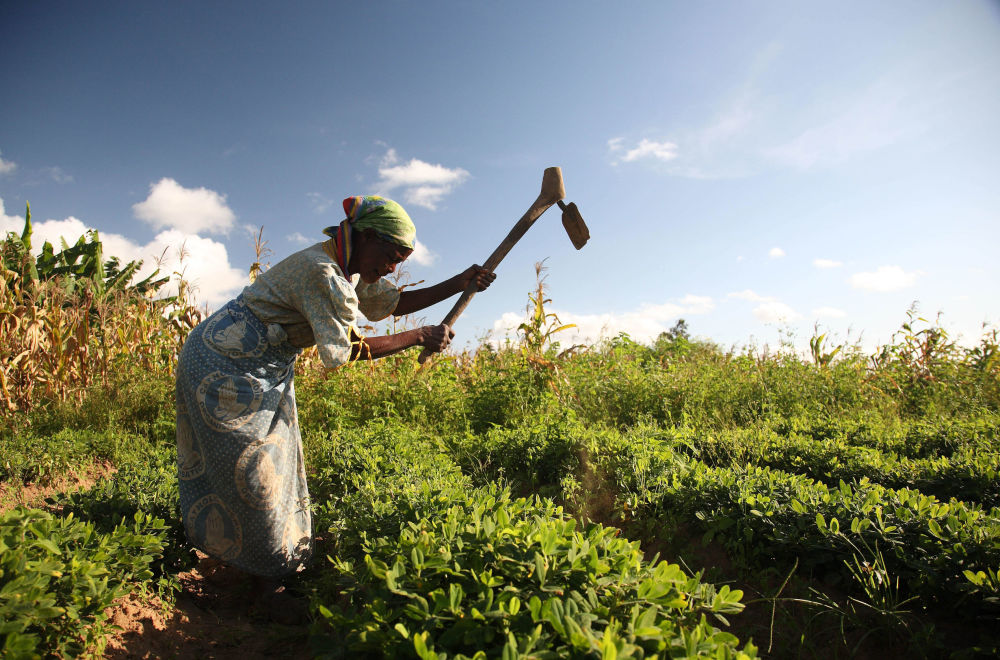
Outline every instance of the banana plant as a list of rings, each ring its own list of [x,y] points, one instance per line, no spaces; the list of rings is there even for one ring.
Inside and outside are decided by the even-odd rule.
[[[3,262],[5,273],[20,274],[22,279],[37,283],[60,278],[67,295],[75,293],[85,286],[90,287],[98,301],[114,293],[122,291],[144,296],[156,291],[168,281],[169,277],[157,278],[158,269],[138,283],[129,284],[143,264],[141,260],[133,260],[123,266],[116,256],[105,261],[99,233],[95,230],[89,230],[72,245],[60,238],[61,248],[58,253],[51,243],[46,240],[37,258],[32,253],[32,230],[30,204],[26,206],[25,225],[19,238],[11,232],[2,243]]]

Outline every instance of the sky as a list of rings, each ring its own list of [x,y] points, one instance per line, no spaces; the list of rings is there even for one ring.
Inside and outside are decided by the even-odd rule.
[[[542,216],[497,268],[497,283],[474,299],[455,326],[458,348],[501,336],[523,320],[538,261],[544,261],[550,311],[577,327],[557,335],[565,345],[626,334],[646,343],[684,318],[692,335],[732,348],[790,343],[803,349],[814,332],[871,349],[890,340],[912,307],[971,346],[1000,316],[1000,3],[995,0],[839,2],[519,2],[60,2],[6,0],[0,6],[0,232],[21,230],[28,201],[37,239],[74,241],[87,229],[98,229],[108,255],[140,260],[194,282],[198,304],[216,308],[243,290],[254,255],[254,238],[261,230],[271,264],[324,238],[322,230],[343,220],[341,199],[358,194],[381,194],[403,203],[418,228],[418,247],[405,265],[408,281],[434,284],[486,259],[537,197],[545,167],[561,166],[567,195],[589,224],[592,240],[578,252],[568,240],[555,207]],[[450,299],[418,314],[425,323],[439,323],[451,307]]]

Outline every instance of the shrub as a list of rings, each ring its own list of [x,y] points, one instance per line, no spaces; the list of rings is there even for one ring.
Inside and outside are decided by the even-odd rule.
[[[118,597],[153,577],[149,565],[163,553],[165,531],[164,522],[137,511],[129,525],[123,521],[106,534],[101,533],[91,524],[77,520],[73,516],[59,517],[37,510],[16,509],[0,517],[0,638],[4,655],[9,657],[76,656],[95,643],[99,645],[106,631],[104,610]]]

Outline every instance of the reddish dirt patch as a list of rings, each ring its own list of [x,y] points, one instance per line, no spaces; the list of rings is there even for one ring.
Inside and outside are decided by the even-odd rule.
[[[206,557],[202,557],[198,567],[188,572],[179,574],[182,590],[173,609],[165,614],[160,599],[131,596],[119,600],[114,607],[108,609],[109,621],[123,629],[108,640],[104,655],[108,658],[204,658],[246,660],[256,658],[277,657],[294,659],[311,657],[307,644],[308,625],[285,626],[268,622],[254,611],[250,583],[242,574],[238,574]]]
[[[107,477],[115,472],[115,468],[110,462],[102,461],[75,469],[70,469],[66,474],[39,482],[21,485],[12,485],[8,483],[0,483],[0,515],[18,506],[40,507],[46,498],[57,493],[88,489],[98,481]]]

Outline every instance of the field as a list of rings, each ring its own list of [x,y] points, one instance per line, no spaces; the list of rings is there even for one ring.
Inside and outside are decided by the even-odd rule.
[[[249,657],[251,638],[267,638],[270,651],[314,657],[517,658],[738,657],[975,657],[996,655],[1000,639],[1000,364],[995,331],[985,332],[976,347],[957,346],[940,327],[909,311],[893,341],[873,354],[813,337],[811,359],[782,350],[728,349],[690,336],[683,322],[648,346],[622,336],[596,346],[563,350],[541,281],[517,343],[439,358],[420,368],[413,351],[326,374],[307,353],[297,366],[296,391],[319,549],[310,568],[296,577],[295,588],[310,604],[307,626],[237,625],[253,613],[227,611],[213,654]],[[72,255],[32,263],[12,236],[4,245],[4,278],[0,282],[0,646],[7,657],[143,654],[164,631],[141,625],[127,634],[114,630],[123,610],[137,603],[167,619],[177,610],[193,611],[190,576],[207,566],[186,544],[178,517],[172,367],[179,344],[200,316],[183,298],[153,302],[146,291],[124,286],[117,264],[85,273],[88,240]]]

